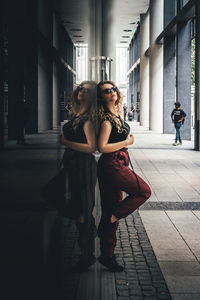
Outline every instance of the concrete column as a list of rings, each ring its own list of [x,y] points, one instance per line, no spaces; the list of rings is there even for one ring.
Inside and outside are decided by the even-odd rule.
[[[196,31],[195,50],[195,150],[196,150],[200,151],[200,3],[198,0],[196,3]]]
[[[140,20],[140,123],[142,126],[149,127],[149,57],[145,56],[145,52],[149,47],[149,13],[145,14],[147,15],[141,15]]]
[[[115,82],[116,80],[116,38],[117,34],[116,27],[116,17],[114,4],[115,0],[102,0],[102,56],[104,56],[108,57],[112,59],[111,66],[111,72],[110,79]]]
[[[170,134],[174,133],[174,125],[171,120],[171,113],[174,108],[175,96],[175,38],[174,36],[166,37],[164,39],[164,64],[163,85],[163,100],[164,98],[163,109],[164,114],[163,117],[163,132],[166,133]]]
[[[90,40],[88,55],[89,57],[90,79],[98,81],[105,79],[105,75],[109,79],[115,81],[116,79],[116,28],[115,24],[116,20],[116,15],[114,14],[114,10],[115,0],[102,0],[98,1],[94,0],[90,0],[90,12],[89,21],[90,27],[89,42]],[[111,63],[111,74],[109,74],[110,65]],[[102,57],[107,57],[110,59],[106,60]]]
[[[175,36],[168,36],[164,38],[164,62],[163,85],[163,97],[164,101],[163,106],[164,117],[163,122],[163,132],[166,133],[170,134],[174,133],[174,125],[171,120],[171,113],[174,108],[175,96]],[[164,24],[166,27],[175,15],[175,0],[165,0],[164,3]]]
[[[37,31],[37,20],[38,16],[37,5],[36,1],[32,0],[28,2],[24,2],[25,4],[26,31],[25,41],[24,46],[25,51],[24,60],[25,61],[24,68],[25,95],[26,104],[27,110],[27,116],[25,132],[29,134],[33,134],[38,132],[38,37],[36,33]]]
[[[52,56],[51,52],[52,38],[53,20],[51,4],[46,0],[38,1],[38,26],[41,33],[41,37],[42,41],[39,46],[38,57],[38,130],[39,132],[47,130],[52,128]]]
[[[24,26],[23,5],[22,1],[15,2],[11,3],[13,1],[8,1],[7,5],[8,13],[8,42],[9,40],[8,49],[9,56],[8,65],[8,139],[15,139],[17,133],[16,124],[18,121],[16,113],[17,106],[17,102],[24,102],[24,43],[26,43],[24,36]],[[12,9],[9,8],[12,6]]]
[[[47,130],[52,129],[52,63],[49,59],[47,51],[46,54],[41,47],[39,47],[38,60],[38,131],[41,132]]]
[[[182,135],[182,139],[191,140],[191,26],[190,21],[185,24],[178,24],[177,47],[177,88],[176,93],[177,101],[181,102],[181,108],[186,112],[187,116],[184,125],[181,130]]]
[[[150,0],[150,94],[150,116],[149,114],[150,129],[154,131],[163,132],[163,46],[156,43],[156,39],[163,29],[163,0]]]

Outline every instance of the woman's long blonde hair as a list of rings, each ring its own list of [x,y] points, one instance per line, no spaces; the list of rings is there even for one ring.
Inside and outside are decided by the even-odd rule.
[[[87,99],[88,103],[87,104],[87,110],[83,113],[77,116],[78,117],[74,120],[73,125],[74,130],[76,130],[79,124],[82,120],[90,120],[93,124],[95,127],[96,119],[96,108],[97,104],[96,97],[97,99],[96,92],[96,83],[93,81],[83,81],[82,83],[75,88],[73,92],[71,97],[72,103],[72,114],[75,115],[79,113],[80,111],[80,104],[78,100],[78,94],[80,90],[80,88],[87,84],[91,86],[90,94],[88,98]]]
[[[117,88],[113,81],[105,80],[107,81],[102,81],[98,83],[97,88],[97,96],[98,112],[99,128],[102,122],[102,121],[106,120],[106,117],[112,118],[112,119],[115,123],[119,133],[121,130],[122,125],[119,119],[116,115],[109,111],[102,96],[102,89],[101,89],[104,84],[110,84],[114,87],[116,87],[117,97],[116,103],[115,104],[116,108],[116,112],[120,114],[120,112],[122,105],[123,97],[118,87]]]

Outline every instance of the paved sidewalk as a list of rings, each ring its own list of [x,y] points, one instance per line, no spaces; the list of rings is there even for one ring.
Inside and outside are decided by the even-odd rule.
[[[200,299],[200,167],[200,153],[193,150],[193,142],[184,140],[182,146],[172,147],[174,135],[165,135],[151,132],[140,126],[135,122],[130,122],[131,129],[135,136],[135,144],[130,147],[130,155],[136,172],[140,175],[150,184],[152,191],[152,196],[140,209],[120,222],[118,233],[118,243],[116,248],[117,260],[125,266],[125,272],[113,274],[109,272],[97,262],[88,272],[80,273],[74,272],[71,267],[78,261],[79,251],[77,244],[77,233],[73,222],[64,218],[60,219],[61,226],[57,230],[61,247],[57,261],[56,275],[57,279],[54,290],[58,300],[66,299],[81,300],[141,300],[172,299],[177,300]],[[43,265],[46,260],[50,245],[50,232],[59,218],[55,211],[46,211],[40,195],[41,188],[48,179],[55,174],[61,153],[57,143],[57,135],[51,131],[44,134],[26,136],[29,147],[18,146],[12,141],[7,143],[7,151],[1,153],[1,167],[4,172],[1,182],[8,199],[0,204],[5,209],[2,213],[5,217],[9,216],[9,220],[3,219],[2,227],[7,224],[9,231],[9,246],[13,243],[15,247],[9,250],[9,260],[12,254],[12,263],[16,261],[22,247],[27,256],[25,262],[34,257],[31,267],[34,272],[32,277],[37,279],[37,272],[40,262],[35,260],[39,257]],[[96,204],[94,214],[98,225],[100,215],[100,206],[98,186],[96,192]],[[21,283],[18,272],[22,255],[14,271],[14,275],[10,272],[12,268],[7,270],[9,279],[11,275]],[[99,256],[99,239],[96,237],[96,256]],[[31,282],[31,290],[34,290],[35,282]],[[26,265],[23,269],[27,272],[30,265]],[[39,299],[39,295],[34,291],[35,298]],[[15,289],[15,295],[20,295]],[[28,276],[26,282],[30,284]],[[46,285],[50,288],[51,284]],[[52,299],[56,298],[52,295]]]
[[[200,299],[200,153],[193,150],[193,142],[189,141],[183,141],[183,146],[172,146],[174,135],[163,135],[145,131],[143,127],[132,126],[132,130],[135,134],[135,144],[130,151],[132,159],[134,163],[136,172],[149,182],[152,189],[152,195],[148,202],[143,205],[139,211],[143,223],[157,259],[172,297],[173,300]]]

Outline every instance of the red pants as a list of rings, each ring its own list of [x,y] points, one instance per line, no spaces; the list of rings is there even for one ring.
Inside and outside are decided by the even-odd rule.
[[[101,254],[107,256],[112,256],[116,245],[116,233],[119,222],[111,223],[110,218],[113,213],[118,219],[124,218],[133,212],[149,198],[151,194],[150,188],[144,180],[137,175],[138,181],[137,183],[136,176],[128,166],[129,164],[129,159],[127,149],[122,149],[118,151],[102,155],[99,160],[98,165],[98,178],[100,191],[101,201],[102,215],[98,229],[98,234],[100,238],[100,242]],[[126,192],[128,195],[123,201],[122,199],[122,191]],[[138,183],[139,182],[140,188],[138,188]]]

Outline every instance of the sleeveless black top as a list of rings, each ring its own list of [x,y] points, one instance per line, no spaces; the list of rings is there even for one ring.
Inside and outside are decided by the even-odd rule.
[[[63,129],[63,133],[65,138],[70,141],[81,143],[87,143],[87,140],[84,131],[83,126],[84,128],[84,124],[87,120],[88,119],[83,119],[79,122],[77,127],[74,130],[73,124],[77,116],[74,116],[71,120],[64,124]]]
[[[114,143],[122,141],[124,141],[127,137],[130,132],[130,126],[119,116],[116,117],[120,120],[121,126],[120,130],[118,130],[118,129],[115,122],[110,114],[105,114],[104,118],[103,118],[102,122],[107,120],[111,122],[112,128],[108,142],[109,143]]]

